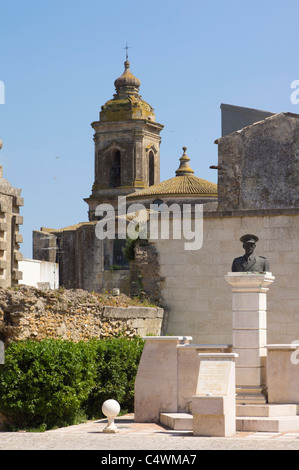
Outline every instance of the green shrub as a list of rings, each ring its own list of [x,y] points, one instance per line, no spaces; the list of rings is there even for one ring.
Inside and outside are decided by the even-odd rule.
[[[57,426],[63,426],[73,424],[83,417],[100,417],[103,400],[113,398],[119,401],[122,409],[133,411],[134,382],[144,342],[140,339],[115,338],[106,340],[94,340],[76,343],[62,340],[48,340],[38,341],[30,340],[12,343],[7,348],[5,352],[5,364],[0,367],[0,409],[18,429],[31,428],[50,429]]]
[[[96,383],[90,393],[86,406],[86,412],[89,418],[102,417],[101,410],[102,403],[107,399],[116,399],[120,404],[122,411],[132,412],[134,409],[134,383],[143,348],[144,342],[141,338],[128,339],[119,337],[98,341],[96,343],[96,351],[97,369],[95,381]]]
[[[28,341],[11,343],[5,353],[5,365],[0,368],[0,409],[12,417],[12,421],[23,427],[36,427],[45,424],[49,428],[56,426],[62,426],[67,423],[73,423],[81,412],[81,404],[87,397],[90,390],[94,383],[95,363],[92,348],[88,348],[84,343],[75,343],[59,340],[46,340],[42,341]]]

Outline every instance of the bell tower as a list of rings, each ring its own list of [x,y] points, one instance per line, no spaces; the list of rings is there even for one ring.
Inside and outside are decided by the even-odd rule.
[[[160,178],[160,144],[161,140],[160,133],[164,126],[155,121],[154,109],[139,95],[140,81],[130,72],[130,64],[127,57],[124,63],[124,73],[114,81],[115,92],[112,99],[106,102],[101,108],[99,119],[91,124],[94,130],[95,156],[95,176],[90,197],[85,199],[89,207],[89,221],[96,220],[95,212],[97,205],[107,202],[117,208],[118,196],[125,196],[159,182]]]

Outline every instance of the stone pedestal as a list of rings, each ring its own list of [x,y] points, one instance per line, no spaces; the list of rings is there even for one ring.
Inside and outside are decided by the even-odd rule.
[[[299,345],[297,341],[292,342],[294,343],[286,344],[273,344],[267,345],[267,376],[268,398],[268,403],[299,404]]]
[[[238,359],[236,363],[236,381],[237,403],[244,404],[264,403],[267,401],[266,380],[266,354],[267,334],[267,292],[275,277],[269,272],[262,273],[240,272],[229,272],[225,277],[226,281],[230,284],[232,292],[232,312],[233,334],[233,351],[238,354]]]
[[[197,436],[219,436],[224,437],[233,435],[236,431],[236,409],[235,386],[235,361],[238,354],[230,353],[207,353],[205,354],[199,354],[200,364],[196,395],[192,397],[193,430],[193,434]]]
[[[177,354],[178,368],[177,372],[178,402],[178,412],[190,413],[190,405],[192,401],[192,396],[196,394],[198,378],[201,354],[206,353],[223,353],[232,352],[232,345],[226,344],[179,344],[177,347]]]
[[[177,412],[178,396],[178,370],[177,345],[188,344],[192,337],[178,336],[149,336],[144,338],[145,343],[138,370],[135,381],[134,416],[135,422],[159,422],[161,412]]]

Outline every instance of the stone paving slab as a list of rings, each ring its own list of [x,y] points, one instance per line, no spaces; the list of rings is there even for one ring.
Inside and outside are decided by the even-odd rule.
[[[90,421],[85,423],[40,433],[22,432],[0,432],[0,450],[97,450],[109,452],[113,455],[122,451],[130,451],[132,455],[141,451],[150,451],[154,450],[163,451],[177,451],[188,452],[200,450],[299,450],[299,431],[293,432],[277,433],[273,432],[265,433],[261,432],[253,433],[237,432],[234,436],[223,438],[193,436],[191,431],[175,431],[154,423],[134,423],[134,415],[127,415],[122,417],[116,418],[115,423],[119,431],[115,434],[107,434],[102,432],[107,424],[107,420]]]

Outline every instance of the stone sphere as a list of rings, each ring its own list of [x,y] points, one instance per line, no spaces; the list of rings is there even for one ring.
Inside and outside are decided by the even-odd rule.
[[[102,406],[102,411],[104,415],[108,418],[112,418],[116,417],[119,413],[120,411],[120,407],[119,403],[115,400],[113,399],[109,399],[104,402]]]
[[[0,151],[3,145],[3,143],[0,138]]]

